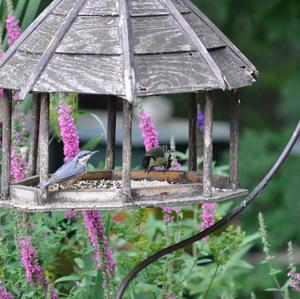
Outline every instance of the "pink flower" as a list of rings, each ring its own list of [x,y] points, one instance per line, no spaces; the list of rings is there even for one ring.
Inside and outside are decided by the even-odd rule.
[[[42,286],[42,287],[46,287],[47,286],[47,282],[42,268],[39,264],[36,251],[32,244],[32,242],[31,237],[27,236],[28,237],[20,237],[19,240],[19,244],[21,251],[22,263],[24,268],[25,268],[27,280],[30,284],[38,284]]]
[[[59,108],[58,112],[59,116],[58,119],[61,132],[61,137],[63,141],[64,147],[64,154],[65,158],[64,161],[67,162],[73,158],[80,151],[79,146],[79,138],[76,126],[74,122],[74,120],[71,113],[71,106],[66,104],[64,105],[60,105]]]
[[[76,211],[72,210],[68,211],[64,214],[64,219],[71,219],[69,220],[76,218],[77,216],[77,215]]]
[[[144,143],[146,152],[150,151],[152,148],[156,148],[159,147],[158,135],[158,131],[154,124],[153,125],[152,120],[151,115],[150,115],[144,112],[140,112],[140,121],[139,128],[141,129],[143,138],[144,138]]]
[[[11,158],[11,171],[12,179],[15,181],[19,181],[25,179],[27,175],[26,170],[26,169],[28,165],[26,161],[25,161],[20,153],[16,151],[15,147],[12,147]]]
[[[202,205],[202,218],[201,231],[203,231],[214,224],[215,222],[215,217],[217,205],[216,203],[208,203]],[[204,241],[207,241],[208,239],[209,238],[205,238]]]
[[[163,215],[163,219],[165,224],[169,224],[174,222],[175,220],[175,216],[177,216],[177,214],[181,212],[181,208],[179,207],[162,207]]]
[[[0,299],[14,299],[14,296],[10,293],[3,287],[0,287]]]
[[[4,93],[4,89],[0,88],[0,99],[2,97]],[[4,55],[4,51],[0,50],[0,58]]]
[[[98,211],[94,210],[95,211],[83,211],[83,215],[88,232],[88,234],[95,251],[95,255],[94,258],[97,264],[97,266],[104,274],[105,278],[105,282],[104,287],[108,287],[107,286],[114,274],[115,268],[115,262],[113,259],[112,251],[109,247],[108,240],[105,234],[105,229],[102,217]]]
[[[51,299],[59,299],[59,297],[56,290],[53,288],[51,290]]]
[[[299,292],[300,292],[300,273],[289,272],[288,275],[290,278],[291,276],[290,286],[294,291]]]
[[[12,15],[8,15],[6,19],[6,27],[8,36],[8,40],[7,42],[10,47],[17,39],[18,39],[21,34],[21,30],[19,26],[19,21],[16,17]]]
[[[177,299],[176,295],[172,294],[167,296],[166,295],[165,299]]]

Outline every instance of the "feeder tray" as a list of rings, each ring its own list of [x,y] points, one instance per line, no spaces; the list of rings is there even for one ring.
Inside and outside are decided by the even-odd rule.
[[[238,187],[238,161],[240,88],[251,85],[256,81],[257,69],[217,27],[189,0],[54,0],[10,48],[0,60],[0,87],[4,89],[2,127],[2,175],[1,186],[2,198],[1,205],[26,210],[40,211],[74,209],[117,209],[212,202],[216,202],[244,195],[247,191]],[[49,177],[49,117],[51,92],[107,95],[108,105],[107,141],[105,171],[84,175],[85,180],[122,180],[121,188],[93,189],[46,191],[41,197],[41,190],[35,186]],[[133,108],[138,98],[147,96],[185,93],[189,118],[188,145],[188,172],[174,171],[152,171],[148,173],[141,171],[132,171],[132,126]],[[33,93],[29,155],[29,179],[16,183],[11,182],[11,137],[12,93],[16,89],[21,100],[29,93]],[[229,177],[212,176],[213,146],[213,93],[215,89],[228,90],[230,99],[228,103],[230,114],[230,172]],[[197,105],[199,92],[204,94],[203,163],[202,174],[197,172]],[[114,171],[115,162],[116,111],[119,99],[123,103],[122,172]],[[169,182],[158,186],[135,186],[135,180]]]
[[[190,204],[201,204],[211,202],[221,202],[225,200],[239,197],[247,194],[247,190],[243,189],[231,190],[229,183],[229,178],[221,176],[213,176],[213,192],[210,198],[203,197],[202,174],[195,172],[171,171],[153,171],[149,173],[142,171],[132,171],[131,175],[133,183],[132,194],[132,199],[124,201],[122,195],[122,188],[97,188],[73,190],[71,186],[65,188],[70,190],[51,191],[50,187],[46,200],[41,198],[40,188],[36,187],[39,181],[37,176],[29,178],[16,184],[11,186],[11,201],[1,201],[0,205],[6,207],[13,207],[20,210],[35,211],[78,210],[93,209],[112,210],[138,208],[152,207],[175,206]],[[86,174],[78,179],[82,182],[89,180],[98,181],[105,180],[109,185],[109,182],[117,182],[119,186],[122,175],[120,171],[101,171]],[[142,187],[134,187],[140,183]],[[148,187],[145,181],[149,182]],[[39,204],[42,200],[43,204]]]

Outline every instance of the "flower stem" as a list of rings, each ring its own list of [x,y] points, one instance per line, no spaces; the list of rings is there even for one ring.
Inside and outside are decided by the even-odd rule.
[[[217,266],[214,273],[209,285],[207,289],[203,298],[204,299],[206,299],[208,295],[209,291],[210,290],[214,280],[215,280],[217,274],[218,268],[219,270],[219,265],[217,265]]]

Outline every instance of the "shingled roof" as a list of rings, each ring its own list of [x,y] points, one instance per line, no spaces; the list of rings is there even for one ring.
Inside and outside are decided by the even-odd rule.
[[[257,71],[253,65],[196,6],[188,0],[54,0],[22,35],[0,60],[0,86],[8,89],[21,90],[20,95],[22,99],[28,92],[73,92],[89,94],[109,94],[119,96],[131,101],[137,96],[180,93],[216,89],[233,89],[251,85],[255,79]]]

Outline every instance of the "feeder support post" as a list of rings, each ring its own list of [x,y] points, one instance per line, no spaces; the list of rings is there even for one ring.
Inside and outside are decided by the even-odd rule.
[[[127,200],[131,198],[131,174],[132,152],[132,104],[125,99],[123,99],[123,136],[122,159],[122,184],[124,200],[128,201]]]
[[[41,96],[40,118],[39,139],[39,144],[40,166],[40,183],[48,179],[49,169],[49,115],[50,95],[47,93],[42,93]]]
[[[212,91],[207,91],[205,97],[204,120],[204,143],[203,160],[204,158],[203,165],[203,193],[204,197],[210,197],[212,194],[212,168],[213,146],[213,95]]]
[[[188,163],[189,171],[197,171],[197,94],[192,92],[189,96],[189,135],[188,133],[189,139],[188,144],[189,154],[189,158]]]
[[[11,166],[11,145],[12,123],[12,92],[9,90],[4,90],[3,98],[3,102],[2,129],[2,168],[1,187],[1,191],[4,197],[4,199],[8,199],[9,195]]]
[[[240,103],[240,94],[239,90],[235,89],[236,90],[231,91],[230,102],[230,185],[233,190],[237,189],[239,185],[238,180],[238,159],[239,137],[239,123],[240,111],[239,107]]]
[[[37,174],[37,170],[38,148],[38,140],[39,132],[40,110],[41,97],[39,93],[33,93],[32,100],[31,122],[30,140],[29,149],[29,155],[28,172],[28,176],[32,176]]]
[[[116,128],[116,99],[118,99],[114,96],[109,96],[108,103],[108,110],[107,131],[107,142],[106,155],[106,159],[105,168],[109,170],[110,169],[114,169],[115,167],[115,148]]]

